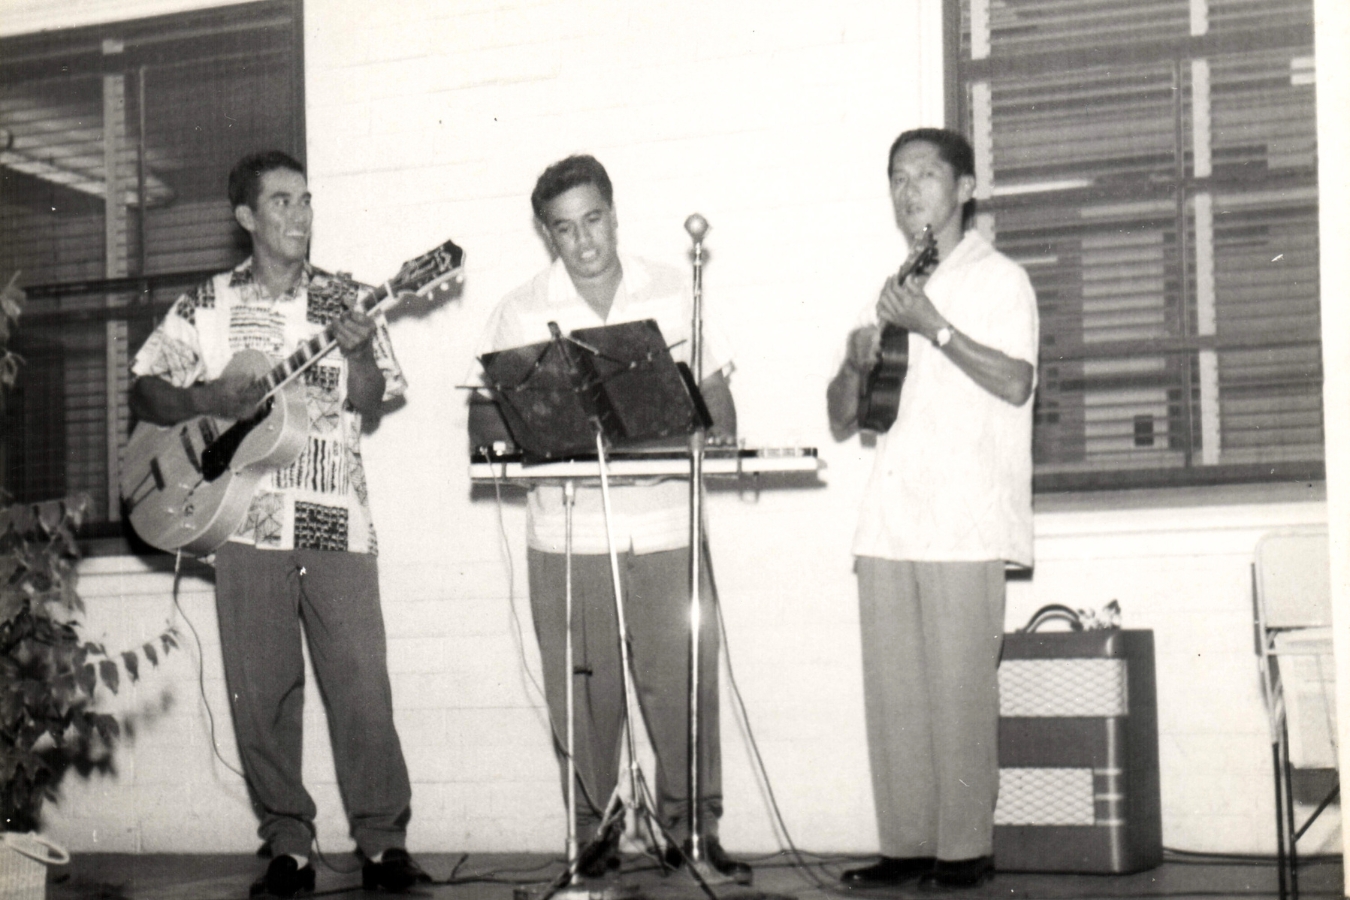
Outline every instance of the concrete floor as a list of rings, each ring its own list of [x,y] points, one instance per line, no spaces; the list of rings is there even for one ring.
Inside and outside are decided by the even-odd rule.
[[[68,866],[52,870],[47,900],[243,900],[265,862],[251,855],[77,854]],[[1110,898],[1278,898],[1276,870],[1272,861],[1170,859],[1157,868],[1128,876],[1002,873],[985,886],[956,894],[981,900],[998,897],[1019,900],[1103,900]],[[535,854],[437,854],[416,854],[418,861],[437,881],[409,895],[442,900],[542,900],[550,880],[562,871],[559,857]],[[837,879],[843,869],[860,863],[858,859],[805,854],[806,865],[791,865],[785,855],[746,859],[756,867],[753,886],[713,886],[711,890],[718,900],[831,900],[850,895],[857,900],[884,900],[928,896],[913,887],[864,890],[841,889]],[[663,874],[651,859],[628,856],[619,874],[601,885],[608,890],[567,891],[553,900],[712,900],[686,871]],[[364,897],[357,862],[353,856],[346,855],[318,864],[318,883],[313,897]],[[1306,861],[1299,874],[1302,897],[1343,897],[1341,863],[1339,859]]]

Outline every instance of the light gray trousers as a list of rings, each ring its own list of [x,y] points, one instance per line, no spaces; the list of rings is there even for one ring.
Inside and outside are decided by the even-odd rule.
[[[662,826],[680,842],[688,836],[689,640],[689,557],[687,549],[644,554],[620,553],[619,567],[637,696],[656,759],[656,811]],[[573,556],[573,608],[575,736],[577,779],[577,835],[583,844],[593,836],[617,782],[625,708],[610,560],[609,555],[577,554]],[[566,683],[565,555],[528,550],[531,606],[542,659],[545,687],[565,791]],[[719,636],[711,588],[705,576],[700,596],[700,832],[706,837],[715,836],[722,807],[718,697]]]
[[[404,843],[412,791],[393,719],[391,690],[386,664],[386,638],[380,605],[376,561],[373,555],[312,550],[272,551],[229,542],[216,553],[216,592],[221,644],[235,730],[250,797],[261,822],[258,833],[276,856],[287,852],[309,857],[316,807],[302,783],[302,722],[305,674],[301,642],[306,641],[326,709],[336,774],[355,842],[369,858]]]
[[[857,562],[868,743],[881,854],[896,857],[934,856],[951,861],[990,855],[998,779],[997,747],[998,715],[997,668],[1002,644],[1005,598],[1005,578],[1003,562],[909,562],[859,556]]]

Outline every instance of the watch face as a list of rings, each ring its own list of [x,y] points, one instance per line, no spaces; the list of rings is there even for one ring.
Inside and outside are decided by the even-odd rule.
[[[940,348],[944,347],[949,343],[952,338],[952,331],[950,327],[942,327],[937,333],[935,343]]]

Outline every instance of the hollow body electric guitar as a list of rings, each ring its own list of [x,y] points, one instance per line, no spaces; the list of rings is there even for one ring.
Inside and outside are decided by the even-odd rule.
[[[233,356],[222,374],[244,373],[264,395],[253,415],[234,421],[202,415],[168,427],[142,422],[134,429],[125,451],[120,486],[125,515],[141,539],[160,550],[207,554],[220,547],[244,520],[258,484],[266,475],[293,462],[307,445],[309,425],[304,388],[298,377],[337,346],[331,324],[276,366],[261,351],[245,350]],[[463,250],[450,241],[404,264],[394,278],[356,300],[355,309],[370,315],[389,307],[408,292],[424,296],[462,278]]]
[[[883,433],[889,430],[897,416],[901,390],[908,366],[908,329],[889,323],[882,328],[879,357],[861,383],[857,419],[860,429]],[[900,284],[912,276],[923,275],[936,265],[938,256],[936,242],[928,225],[923,232],[898,270],[897,279]]]

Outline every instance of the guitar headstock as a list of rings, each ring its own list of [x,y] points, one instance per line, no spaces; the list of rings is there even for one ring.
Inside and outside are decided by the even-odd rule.
[[[464,251],[452,241],[448,240],[441,245],[403,264],[398,273],[388,282],[391,291],[394,295],[411,292],[425,297],[437,289],[448,290],[452,281],[462,281]]]
[[[905,261],[901,266],[898,273],[898,281],[902,282],[911,275],[922,275],[935,266],[938,260],[938,250],[935,236],[933,235],[931,226],[926,225],[921,234],[914,242]]]

